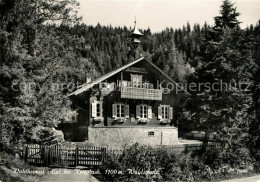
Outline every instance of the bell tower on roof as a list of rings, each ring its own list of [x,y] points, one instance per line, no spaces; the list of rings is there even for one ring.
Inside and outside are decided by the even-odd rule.
[[[137,48],[138,47],[140,43],[140,39],[143,35],[138,29],[136,23],[136,18],[135,20],[135,25],[134,29],[129,37],[131,38],[131,46],[132,44],[133,48]]]
[[[130,39],[131,37],[131,43],[130,48],[131,46],[129,53],[128,52],[128,57],[129,59],[133,58],[136,59],[141,55],[138,55],[140,51],[139,52],[138,48],[140,44],[140,39],[143,35],[138,29],[136,23],[136,18],[134,24],[135,22],[135,24],[134,28],[132,32],[129,36]]]

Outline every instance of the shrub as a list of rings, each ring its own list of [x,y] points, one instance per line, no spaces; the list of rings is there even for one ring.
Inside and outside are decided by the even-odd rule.
[[[165,150],[157,149],[147,146],[140,146],[138,143],[133,145],[125,148],[122,154],[118,155],[110,154],[104,164],[100,170],[106,180],[113,181],[119,180],[120,181],[124,180],[125,181],[137,180],[146,181],[157,180],[162,179],[161,173],[164,174],[168,170],[170,162],[170,158]],[[119,171],[123,171],[125,174],[107,174],[106,169]],[[158,174],[145,174],[150,171],[150,172],[154,172],[158,171]],[[134,172],[140,172],[141,174],[132,174],[133,170]]]
[[[0,180],[4,181],[21,182],[33,182],[38,180],[38,178],[42,175],[38,174],[24,174],[14,173],[13,170],[14,168],[23,169],[35,170],[36,168],[30,166],[22,160],[14,157],[14,156],[11,155],[3,152],[0,152]]]
[[[238,176],[245,173],[251,172],[252,168],[252,160],[249,152],[246,148],[228,149],[223,150],[219,148],[210,148],[205,154],[195,153],[176,152],[171,155],[169,155],[165,149],[159,148],[156,149],[148,146],[141,146],[138,144],[134,144],[134,145],[127,147],[123,150],[122,154],[118,155],[110,154],[100,170],[103,176],[102,180],[113,181],[198,181],[228,178]],[[152,175],[144,174],[139,175],[129,173],[130,169],[141,172],[150,171],[159,171],[159,174]],[[124,174],[107,174],[106,169],[118,171],[122,171]]]
[[[247,168],[247,166],[252,166],[252,159],[250,155],[250,151],[247,148],[223,149],[214,148],[206,152],[204,155],[205,159],[205,163],[213,168],[218,168],[223,165],[229,165],[234,168]]]
[[[260,150],[258,149],[253,149],[251,152],[252,156],[254,160],[253,163],[255,172],[259,173],[260,171]]]

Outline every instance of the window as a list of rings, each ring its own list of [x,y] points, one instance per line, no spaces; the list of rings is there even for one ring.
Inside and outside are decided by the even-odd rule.
[[[142,75],[135,75],[131,74],[131,78],[132,86],[135,87],[141,88],[142,86]]]
[[[113,104],[112,111],[113,118],[129,118],[129,105],[121,103],[115,103],[117,104]]]
[[[169,119],[169,107],[162,107],[162,119]]]
[[[102,102],[103,101],[95,101],[91,104],[92,108],[91,107],[92,111],[92,117],[95,118],[102,118],[103,113]]]
[[[124,111],[125,113],[124,109],[124,105],[122,104],[118,104],[116,105],[117,109],[117,117],[119,118],[124,117]]]
[[[102,104],[98,103],[96,105],[96,116],[99,117],[101,116],[101,105]]]
[[[101,82],[99,85],[99,86],[101,90],[106,90],[108,86],[109,85],[105,82]]]
[[[154,131],[149,131],[148,134],[148,136],[154,136],[155,132],[154,134]]]
[[[152,107],[145,104],[140,104],[142,105],[137,105],[136,108],[136,117],[139,118],[148,119],[152,119]]]
[[[158,108],[158,119],[163,120],[169,120],[173,119],[173,114],[172,107],[169,106],[171,105],[160,105]]]
[[[140,105],[140,118],[147,118],[148,109],[146,105]]]

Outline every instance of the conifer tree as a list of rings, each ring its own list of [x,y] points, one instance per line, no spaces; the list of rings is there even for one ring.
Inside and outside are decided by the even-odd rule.
[[[248,111],[252,103],[251,96],[244,90],[244,84],[241,88],[241,83],[245,82],[249,83],[252,79],[251,69],[254,65],[250,51],[245,54],[241,50],[250,50],[250,47],[245,47],[242,42],[244,35],[243,31],[237,28],[240,22],[236,19],[239,14],[235,11],[234,4],[224,0],[220,11],[221,15],[215,18],[215,25],[213,29],[209,29],[204,26],[206,31],[204,42],[201,47],[203,51],[198,60],[199,63],[195,75],[195,81],[197,84],[204,83],[200,90],[193,93],[197,95],[190,101],[196,103],[196,107],[192,108],[195,113],[194,115],[192,114],[195,124],[203,131],[205,131],[205,135],[203,143],[203,151],[205,151],[209,140],[210,133],[217,132],[218,140],[225,146],[226,144],[229,148],[242,147],[248,139],[248,124],[251,118]],[[206,83],[212,86],[209,88],[204,84]]]
[[[233,3],[229,0],[224,0],[222,3],[220,12],[220,16],[216,16],[215,19],[215,26],[214,28],[219,30],[220,29],[224,28],[228,28],[228,27],[232,29],[233,28],[237,27],[240,23],[237,18],[237,17],[241,14],[236,11],[236,7],[234,7],[234,3]]]
[[[43,1],[14,0],[12,1],[1,1],[0,8],[1,24],[0,28],[1,68],[0,80],[1,80],[0,92],[1,112],[0,110],[1,119],[2,135],[1,146],[4,151],[8,145],[12,149],[21,145],[25,142],[38,142],[47,138],[59,136],[62,141],[61,133],[57,132],[54,128],[59,123],[69,118],[73,113],[70,109],[70,103],[64,94],[62,89],[53,89],[54,84],[68,83],[70,80],[70,70],[66,69],[69,60],[75,60],[75,56],[71,56],[76,52],[75,48],[79,47],[71,44],[76,40],[70,36],[66,36],[65,27],[72,23],[76,23],[72,12],[75,1],[64,1],[52,0],[47,2]],[[69,67],[73,67],[71,63]]]

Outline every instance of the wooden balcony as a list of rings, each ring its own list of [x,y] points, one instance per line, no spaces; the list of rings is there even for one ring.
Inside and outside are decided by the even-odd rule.
[[[152,100],[157,100],[161,101],[162,99],[162,90],[156,89],[141,88],[133,87],[121,87],[121,98],[134,99]]]

